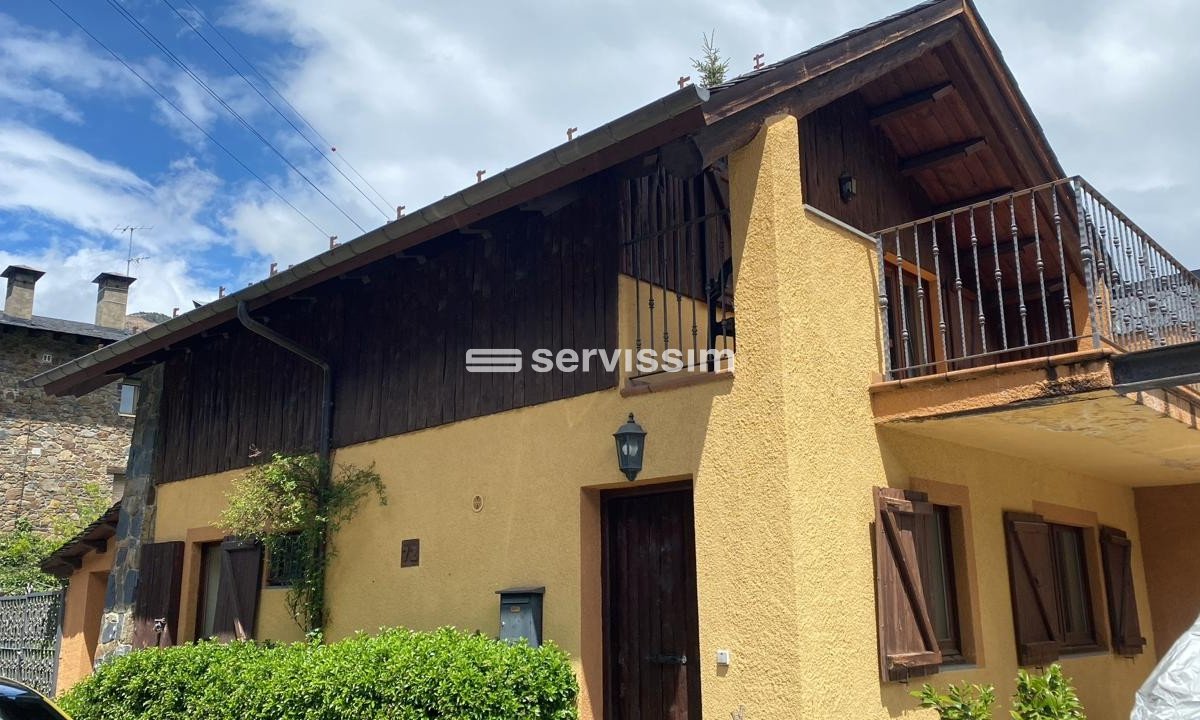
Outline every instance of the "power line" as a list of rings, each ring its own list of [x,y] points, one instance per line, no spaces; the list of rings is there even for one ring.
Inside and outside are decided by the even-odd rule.
[[[256,129],[239,113],[234,109],[214,90],[134,16],[115,0],[107,0],[108,4],[128,22],[141,32],[148,40],[178,66],[252,134],[276,155],[302,179],[362,232],[366,232],[365,228],[361,225],[293,163],[272,143]]]
[[[62,14],[135,76],[169,106],[187,120],[211,142],[223,151],[249,174],[270,190],[271,192],[323,235],[328,237],[329,233],[298,208],[229,149],[193,119],[175,103],[88,29],[54,0],[46,0]]]
[[[329,158],[322,149],[315,144],[300,128],[230,61],[227,56],[223,53],[205,37],[179,9],[168,0],[162,0],[205,44],[223,60],[228,67],[232,70],[298,134],[316,151],[320,154],[322,158],[387,220],[391,219],[389,213],[384,210],[335,164]]]
[[[190,0],[184,0],[201,19],[249,68],[268,87],[324,145],[330,147],[332,152],[337,152],[336,147],[315,128],[305,117],[275,86],[272,82],[259,71],[255,64],[246,57]],[[342,153],[337,153],[340,160],[369,188],[388,206],[395,206],[383,194],[360,173]]]

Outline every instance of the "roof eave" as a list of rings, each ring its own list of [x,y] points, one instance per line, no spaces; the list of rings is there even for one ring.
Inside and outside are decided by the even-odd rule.
[[[595,164],[598,154],[620,148],[624,144],[661,126],[679,126],[671,131],[678,136],[703,125],[702,104],[710,98],[706,89],[689,85],[564,144],[551,149],[487,179],[305,261],[285,271],[156,326],[30,378],[27,382],[51,395],[67,395],[97,375],[115,371],[143,356],[234,318],[237,305],[242,301],[255,308],[308,286],[330,272],[347,272],[372,261],[379,251],[396,252],[429,238],[420,238],[402,247],[389,247],[441,222],[455,227],[465,226],[472,221],[457,223],[457,217],[487,202],[501,202],[507,196],[513,196],[516,205],[520,190],[556,172],[570,179],[572,168],[581,167],[579,178],[603,169]],[[609,166],[625,158],[610,159]]]

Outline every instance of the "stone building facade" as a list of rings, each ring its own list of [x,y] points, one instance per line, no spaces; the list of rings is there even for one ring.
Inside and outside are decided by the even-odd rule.
[[[0,500],[0,531],[12,530],[18,518],[27,517],[37,528],[46,528],[62,517],[88,522],[91,518],[74,517],[80,502],[98,487],[102,494],[116,498],[122,492],[132,428],[136,390],[116,383],[79,398],[49,397],[39,389],[22,386],[25,379],[129,335],[125,327],[125,301],[132,278],[105,273],[98,278],[97,324],[83,323],[33,315],[34,286],[43,273],[31,268],[10,265],[0,276],[8,280],[4,310],[0,315]]]

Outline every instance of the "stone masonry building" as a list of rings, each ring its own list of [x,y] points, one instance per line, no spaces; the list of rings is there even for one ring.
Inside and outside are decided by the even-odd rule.
[[[25,379],[129,335],[126,316],[128,289],[134,278],[102,272],[95,280],[99,286],[94,324],[33,315],[35,286],[44,273],[32,268],[13,265],[0,274],[7,282],[4,308],[0,315],[0,500],[0,532],[13,529],[18,518],[26,517],[38,528],[47,528],[56,518],[72,515],[93,484],[116,499],[122,491],[138,390],[134,384],[116,383],[81,397],[56,398],[22,385]]]

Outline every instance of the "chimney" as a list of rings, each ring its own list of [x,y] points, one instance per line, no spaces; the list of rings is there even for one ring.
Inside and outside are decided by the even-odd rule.
[[[45,273],[30,267],[18,265],[9,265],[0,276],[7,279],[7,285],[4,309],[4,313],[10,316],[27,320],[31,319],[33,311],[35,284]]]
[[[135,278],[113,273],[101,273],[92,281],[99,286],[96,305],[95,324],[102,327],[121,330],[125,328],[125,323],[129,286],[134,282]]]

